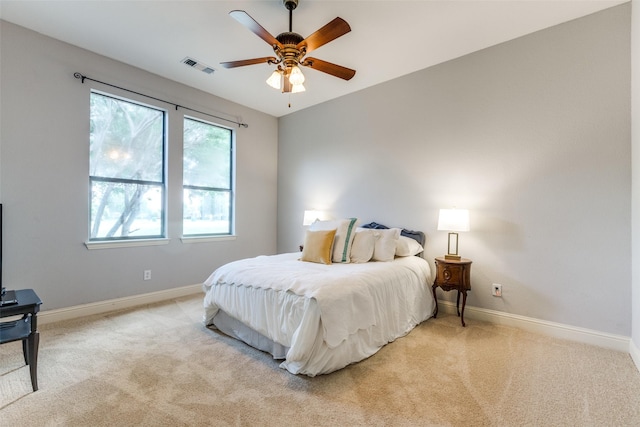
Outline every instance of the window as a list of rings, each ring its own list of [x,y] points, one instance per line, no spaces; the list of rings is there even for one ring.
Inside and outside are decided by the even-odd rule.
[[[231,130],[202,121],[185,117],[184,122],[183,157],[183,236],[231,235],[233,230],[232,216],[233,196],[232,191],[233,135]]]
[[[99,93],[91,92],[90,104],[90,241],[136,239],[165,237],[165,122],[165,111]]]

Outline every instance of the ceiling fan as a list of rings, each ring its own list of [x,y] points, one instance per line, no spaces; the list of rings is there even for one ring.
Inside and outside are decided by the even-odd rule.
[[[232,68],[263,63],[278,65],[276,69],[266,83],[277,89],[282,89],[283,93],[287,92],[294,93],[304,91],[304,76],[298,66],[308,67],[349,81],[357,71],[312,57],[305,57],[307,53],[324,45],[351,31],[349,24],[341,18],[337,17],[305,39],[299,34],[292,31],[292,18],[293,10],[298,6],[298,0],[283,0],[283,4],[289,12],[289,30],[274,37],[247,13],[242,10],[234,10],[229,13],[236,20],[258,36],[271,45],[276,56],[272,56],[227,62],[222,62],[221,65],[226,68]]]

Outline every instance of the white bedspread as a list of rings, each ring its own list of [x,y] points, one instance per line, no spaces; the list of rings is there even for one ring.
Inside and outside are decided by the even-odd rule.
[[[340,364],[339,368],[375,353],[381,346],[407,333],[418,324],[432,315],[433,301],[430,288],[431,276],[428,262],[416,256],[398,258],[392,262],[372,262],[361,264],[336,264],[326,265],[299,261],[299,252],[239,260],[220,267],[204,282],[205,298],[205,323],[209,326],[219,309],[277,343],[290,348],[283,366],[292,372],[312,375],[325,372]],[[358,354],[350,356],[348,361],[321,361],[320,366],[311,361],[315,356],[340,347],[355,348]],[[348,342],[355,339],[367,341],[364,349],[362,343]],[[337,353],[346,353],[343,348]]]

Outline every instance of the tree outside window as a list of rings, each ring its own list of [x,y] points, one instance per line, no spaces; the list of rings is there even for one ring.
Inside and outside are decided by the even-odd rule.
[[[90,240],[115,240],[165,237],[165,121],[165,112],[161,110],[92,91],[90,104]]]

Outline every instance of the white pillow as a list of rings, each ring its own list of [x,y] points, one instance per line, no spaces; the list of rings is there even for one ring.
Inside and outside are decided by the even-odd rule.
[[[400,236],[401,229],[397,228],[393,228],[389,229],[373,229],[376,238],[372,260],[376,261],[393,261],[395,256],[397,241]]]
[[[358,228],[355,235],[352,245],[350,259],[352,263],[365,263],[370,261],[373,255],[375,244],[375,240],[374,230],[370,229],[362,229]]]
[[[409,256],[413,256],[418,254],[424,250],[422,246],[416,240],[409,237],[400,235],[396,243],[396,251],[395,255],[400,257]]]
[[[309,229],[311,231],[330,230],[335,229],[336,233],[334,241],[333,254],[332,261],[336,263],[346,263],[350,262],[350,254],[353,241],[355,234],[357,218],[350,218],[348,219],[321,221],[316,221],[312,223]]]

